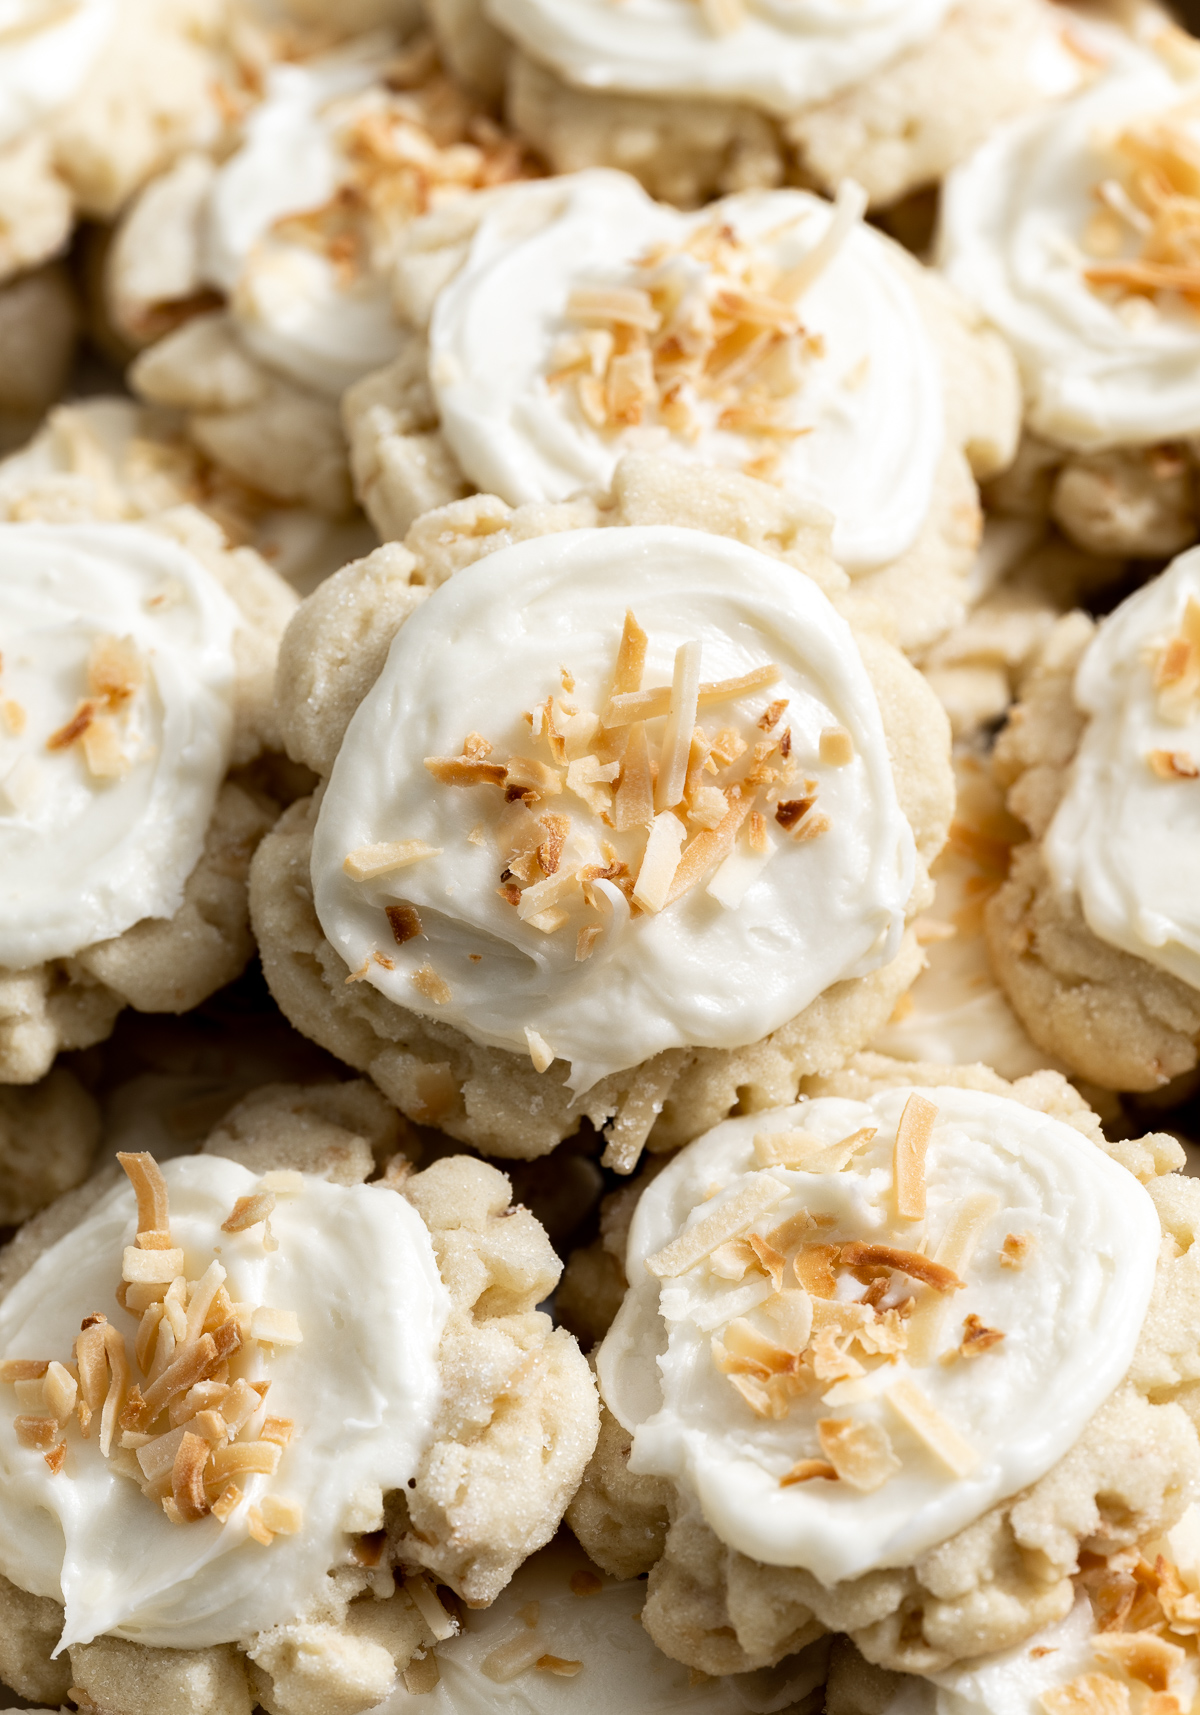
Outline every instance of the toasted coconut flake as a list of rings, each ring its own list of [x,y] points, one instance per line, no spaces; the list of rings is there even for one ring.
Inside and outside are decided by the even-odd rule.
[[[759,1216],[787,1195],[787,1189],[768,1172],[754,1175],[727,1201],[706,1215],[645,1261],[649,1273],[660,1279],[669,1279],[686,1273],[728,1240],[739,1237]]]
[[[793,837],[800,844],[820,837],[828,831],[832,825],[829,817],[823,811],[812,809],[796,826]]]
[[[67,749],[83,736],[95,717],[96,709],[94,702],[83,700],[69,721],[50,735],[46,742],[46,750],[53,752],[59,752]]]
[[[577,937],[575,958],[577,962],[584,962],[591,956],[603,932],[601,925],[587,925],[580,929]]]
[[[962,1358],[968,1359],[978,1356],[1005,1340],[1005,1334],[1001,1331],[987,1328],[978,1315],[971,1313],[963,1321],[964,1334],[959,1346],[942,1355],[941,1362],[947,1364]]]
[[[273,1541],[273,1534],[266,1524],[260,1509],[257,1505],[251,1505],[247,1511],[246,1519],[248,1535],[262,1546],[269,1547]]]
[[[169,1199],[166,1183],[157,1162],[149,1152],[118,1152],[116,1159],[132,1185],[136,1195],[139,1233],[152,1232],[169,1233]]]
[[[440,1005],[446,1004],[452,998],[452,989],[427,961],[410,974],[410,980],[421,995],[433,1004]]]
[[[799,263],[779,279],[775,286],[776,295],[794,304],[828,267],[866,211],[868,199],[865,190],[853,180],[845,179],[839,185],[830,221],[822,237]]]
[[[836,1276],[833,1269],[839,1253],[839,1247],[832,1245],[808,1245],[799,1250],[793,1260],[793,1270],[799,1284],[815,1298],[831,1299],[836,1289]]]
[[[940,1293],[947,1293],[964,1288],[966,1284],[953,1270],[919,1253],[889,1245],[854,1241],[842,1247],[840,1260],[843,1266],[853,1269],[864,1267],[882,1267],[902,1272]]]
[[[833,1465],[826,1460],[816,1459],[804,1459],[795,1463],[785,1475],[780,1478],[780,1487],[785,1487],[814,1480],[838,1481],[838,1473]]]
[[[261,1189],[238,1198],[230,1214],[222,1224],[221,1231],[229,1233],[239,1233],[267,1220],[276,1207],[276,1201],[273,1191]],[[212,1287],[213,1294],[226,1273],[222,1268],[220,1278]]]
[[[671,810],[665,810],[654,817],[633,893],[633,899],[644,911],[655,913],[661,911],[670,900],[671,887],[680,864],[680,853],[686,834],[685,826]]]
[[[42,1397],[46,1409],[61,1424],[66,1422],[75,1412],[79,1391],[77,1379],[59,1361],[53,1361],[49,1365],[42,1383]]]
[[[706,885],[706,892],[728,909],[735,910],[740,907],[746,894],[776,850],[775,844],[767,834],[765,821],[758,812],[751,811],[749,815],[750,836],[746,848],[736,845],[723,860]]]
[[[809,1350],[809,1356],[815,1378],[822,1383],[837,1382],[862,1378],[865,1373],[863,1366],[848,1352],[849,1337],[832,1325],[814,1329]]]
[[[242,1499],[242,1491],[235,1485],[229,1483],[221,1493],[218,1499],[214,1501],[210,1509],[213,1516],[217,1518],[219,1522],[226,1523]]]
[[[265,1306],[260,1306],[253,1311],[251,1318],[251,1337],[258,1342],[275,1346],[291,1347],[302,1343],[303,1337],[298,1318],[294,1312]]]
[[[133,764],[122,748],[117,728],[112,718],[106,715],[95,715],[80,736],[80,744],[89,773],[96,779],[104,780],[122,778]]]
[[[411,939],[424,935],[422,921],[415,907],[405,904],[385,907],[385,913],[394,939],[397,945],[403,945]]]
[[[1162,780],[1192,779],[1200,778],[1200,764],[1187,751],[1156,749],[1149,752],[1147,760],[1152,772]]]
[[[548,1070],[554,1059],[554,1053],[541,1035],[526,1026],[525,1035],[529,1052],[535,1071],[542,1073]]]
[[[485,1677],[496,1683],[507,1683],[533,1667],[544,1651],[544,1641],[530,1635],[526,1629],[516,1636],[503,1642],[487,1654],[478,1665]]]
[[[45,1415],[18,1414],[13,1421],[17,1442],[23,1448],[44,1452],[54,1446],[60,1436],[60,1425],[54,1417]]]
[[[559,795],[562,789],[562,776],[557,770],[534,759],[514,755],[508,763],[503,783],[508,793],[534,799]]]
[[[811,797],[803,797],[795,799],[782,800],[777,803],[774,817],[781,827],[790,832],[796,829],[812,808],[815,799]]]
[[[702,646],[699,641],[690,641],[679,646],[676,652],[670,701],[654,793],[655,810],[660,812],[674,809],[682,800],[699,695]]]
[[[561,866],[552,876],[525,889],[520,895],[517,904],[518,916],[523,921],[528,921],[557,905],[580,887],[581,881],[578,871]]]
[[[569,762],[567,770],[567,788],[583,800],[596,816],[606,817],[612,805],[611,790],[620,772],[620,762],[602,763],[593,753]]]
[[[883,1396],[898,1415],[940,1461],[957,1477],[967,1477],[979,1466],[980,1455],[954,1428],[911,1380],[905,1379],[891,1386]]]
[[[815,1225],[814,1217],[805,1209],[800,1209],[782,1222],[767,1234],[768,1241],[776,1249],[785,1253],[803,1240],[805,1236]]]
[[[831,725],[822,729],[819,740],[819,753],[821,761],[828,765],[840,767],[847,765],[854,759],[855,751],[852,737],[848,730],[839,725]]]
[[[549,876],[557,872],[571,825],[570,816],[548,813],[540,818],[539,824],[546,836],[536,849],[538,861],[545,875]]]
[[[429,773],[443,785],[464,787],[486,784],[503,786],[506,782],[506,769],[504,764],[466,757],[450,758],[428,757],[423,760],[423,765]]]
[[[631,724],[613,802],[613,823],[619,832],[650,824],[653,817],[653,781],[647,736],[644,721]]]
[[[210,1486],[223,1488],[228,1478],[253,1473],[271,1475],[277,1470],[283,1449],[276,1443],[260,1441],[239,1441],[211,1451]]]
[[[762,1235],[753,1232],[748,1235],[747,1241],[763,1270],[771,1279],[777,1293],[782,1290],[785,1256],[777,1251]]]
[[[923,1219],[926,1209],[925,1158],[937,1116],[937,1106],[915,1091],[906,1102],[897,1131],[893,1154],[893,1183],[896,1211],[899,1218],[907,1220]]]
[[[706,830],[695,836],[684,852],[674,875],[666,903],[671,904],[697,884],[715,864],[722,863],[732,850],[744,821],[750,810],[752,798],[743,796],[739,788],[733,787],[727,795],[728,809],[720,824],[714,830]]]
[[[182,1272],[184,1265],[184,1253],[180,1248],[143,1250],[134,1245],[125,1248],[123,1257],[122,1278],[127,1282],[167,1287]]]
[[[470,732],[464,741],[463,750],[463,755],[469,759],[475,761],[482,761],[492,753],[493,747],[489,741],[478,733]]]
[[[647,292],[638,288],[611,286],[597,287],[574,287],[570,293],[564,313],[568,320],[614,322],[652,332],[659,326],[659,317]]]
[[[61,1442],[43,1455],[44,1460],[53,1475],[57,1475],[62,1471],[65,1461],[67,1451],[65,1442]]]
[[[581,1671],[584,1665],[583,1661],[564,1658],[548,1653],[540,1656],[534,1664],[536,1669],[548,1672],[560,1677],[573,1678]]]
[[[1007,1234],[1002,1245],[999,1259],[1002,1266],[1015,1269],[1023,1268],[1032,1250],[1034,1242],[1033,1235],[1026,1232],[1021,1234],[1011,1233]]]
[[[1186,1657],[1184,1649],[1151,1631],[1101,1633],[1092,1642],[1093,1653],[1101,1659],[1112,1663],[1154,1692],[1168,1692],[1173,1680],[1183,1667]]]
[[[28,718],[26,709],[16,699],[5,699],[2,705],[2,710],[5,723],[10,733],[14,736],[19,736],[24,732]]]
[[[1064,1684],[1052,1687],[1041,1695],[1038,1701],[1045,1715],[1130,1715],[1130,1695],[1128,1686],[1103,1673],[1096,1672],[1081,1675]]]
[[[11,1384],[22,1381],[41,1381],[49,1371],[50,1363],[46,1360],[20,1359],[0,1360],[0,1383]]]
[[[294,1498],[267,1494],[259,1500],[259,1511],[265,1525],[274,1535],[296,1535],[303,1527],[303,1508]]]
[[[172,1467],[171,1486],[172,1497],[181,1519],[185,1522],[192,1522],[205,1516],[210,1508],[205,1494],[203,1475],[210,1453],[209,1443],[199,1435],[185,1431],[180,1441]]]
[[[435,848],[420,839],[398,842],[386,842],[363,846],[348,854],[343,863],[343,869],[350,878],[357,881],[369,881],[394,872],[424,858],[442,855],[443,848]]]
[[[825,1143],[801,1129],[788,1131],[756,1134],[754,1141],[755,1158],[760,1166],[782,1165],[790,1169],[824,1174],[841,1172],[854,1157],[874,1139],[878,1128],[866,1127],[835,1143]]]
[[[780,1420],[787,1414],[788,1402],[778,1394],[774,1394],[760,1381],[753,1376],[745,1374],[729,1373],[725,1378],[739,1394],[755,1415],[767,1420]]]
[[[861,1492],[870,1493],[882,1487],[901,1467],[885,1430],[879,1425],[850,1418],[825,1418],[817,1421],[817,1435],[823,1453],[841,1481]]]

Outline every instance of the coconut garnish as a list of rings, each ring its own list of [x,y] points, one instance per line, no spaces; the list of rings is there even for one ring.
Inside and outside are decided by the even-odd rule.
[[[1200,309],[1200,181],[1197,177],[1193,129],[1200,107],[1193,95],[1168,110],[1136,120],[1117,135],[1109,144],[1119,176],[1104,177],[1092,191],[1098,205],[1083,234],[1083,249],[1097,261],[1084,268],[1084,279],[1096,290],[1113,289],[1123,297],[1155,298],[1160,292],[1169,292],[1194,311]]]
[[[69,721],[47,737],[45,747],[51,753],[67,751],[78,743],[90,775],[99,780],[120,778],[127,773],[137,759],[140,743],[131,723],[137,693],[145,686],[147,674],[145,660],[133,639],[104,635],[95,640],[85,668],[86,692]]]
[[[598,709],[584,709],[573,697],[576,680],[563,668],[559,680],[572,691],[553,694],[527,712],[531,754],[503,757],[482,734],[468,733],[460,756],[427,756],[423,768],[448,789],[492,789],[495,814],[472,831],[472,843],[484,843],[489,833],[501,852],[497,891],[524,923],[549,936],[571,925],[578,963],[590,958],[615,923],[664,911],[700,885],[725,908],[734,910],[778,846],[771,827],[803,843],[829,830],[829,818],[815,811],[820,781],[802,773],[795,755],[788,696],[775,696],[749,724],[752,743],[731,727],[713,733],[697,721],[699,713],[779,684],[780,669],[770,662],[722,680],[703,681],[701,643],[680,644],[671,685],[641,688],[649,639],[630,610],[625,617],[611,684]],[[419,839],[380,842],[357,848],[342,860],[350,879],[370,883],[442,852]],[[385,908],[391,938],[400,945],[423,932],[416,909],[399,903]],[[411,976],[418,992],[435,1005],[446,1004],[451,990],[427,963]],[[842,767],[854,759],[853,743],[843,727],[827,727],[820,738],[825,751],[830,733],[838,734],[828,765]],[[645,841],[623,860],[605,836],[608,830]],[[606,862],[584,861],[590,831]],[[612,889],[628,907],[614,920]],[[365,980],[377,952],[349,980]]]
[[[244,1497],[237,1479],[252,1473],[274,1474],[295,1427],[291,1420],[265,1413],[270,1380],[250,1381],[238,1372],[256,1347],[268,1358],[277,1346],[299,1344],[303,1334],[292,1311],[231,1301],[226,1288],[226,1271],[216,1256],[197,1280],[186,1278],[183,1250],[172,1244],[167,1185],[152,1154],[141,1152],[116,1156],[137,1194],[136,1242],[124,1249],[117,1304],[137,1322],[131,1363],[126,1337],[100,1310],[84,1317],[69,1360],[15,1358],[0,1362],[0,1382],[12,1385],[24,1410],[13,1419],[20,1445],[40,1451],[53,1474],[69,1473],[68,1455],[74,1430],[84,1440],[96,1437],[100,1452],[116,1472],[133,1482],[178,1526],[212,1516],[227,1523]],[[274,1174],[275,1182],[237,1200],[221,1230],[239,1234],[261,1224],[265,1248],[273,1248],[268,1219],[289,1175]],[[302,1527],[302,1512],[295,1500],[269,1494],[261,1498],[250,1522],[250,1535],[267,1546],[276,1534],[293,1534]]]

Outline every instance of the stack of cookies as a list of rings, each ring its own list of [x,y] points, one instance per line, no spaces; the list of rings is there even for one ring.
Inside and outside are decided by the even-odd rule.
[[[20,0],[0,4],[0,1705],[128,1715],[1194,1715],[1200,1693],[1200,45],[1156,0]]]

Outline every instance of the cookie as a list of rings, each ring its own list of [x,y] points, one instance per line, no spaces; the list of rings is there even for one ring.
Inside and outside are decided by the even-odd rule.
[[[597,1408],[590,1374],[574,1343],[533,1306],[553,1289],[560,1267],[535,1220],[510,1204],[507,1180],[492,1167],[459,1156],[417,1173],[398,1155],[378,1180],[350,1108],[326,1091],[297,1141],[308,1093],[280,1091],[233,1116],[201,1153],[158,1166],[146,1154],[122,1157],[131,1188],[116,1167],[43,1213],[1,1260],[5,1467],[0,1503],[7,1516],[0,1673],[23,1695],[71,1699],[122,1714],[189,1707],[226,1715],[260,1704],[278,1715],[373,1708],[459,1628],[453,1598],[484,1607],[498,1595],[522,1561],[551,1537],[595,1441]],[[77,1374],[31,1348],[69,1352],[87,1305]],[[38,1527],[39,1505],[62,1518],[65,1536]],[[133,1565],[121,1546],[133,1528],[146,1546]],[[59,1373],[76,1388],[68,1406]]]
[[[1189,444],[1200,423],[1194,380],[1200,345],[1195,316],[1176,291],[1189,258],[1176,252],[1154,184],[1188,197],[1184,157],[1190,83],[1199,64],[1194,43],[1171,25],[1119,49],[1092,84],[1062,104],[1023,117],[994,135],[946,180],[937,257],[948,279],[1009,339],[1022,371],[1028,444],[1018,465],[1025,478],[1020,496],[1008,478],[994,491],[995,504],[1039,504],[1080,546],[1099,555],[1168,556],[1196,538],[1195,469]]]
[[[1193,1394],[1200,1363],[1192,1264],[1168,1236],[1188,1232],[1200,1191],[1176,1173],[1184,1152],[1169,1136],[1107,1145],[1095,1116],[1059,1075],[1045,1071],[1011,1086],[984,1068],[907,1067],[868,1056],[842,1073],[812,1081],[797,1107],[731,1119],[677,1155],[642,1194],[630,1230],[626,1262],[631,1289],[595,1360],[606,1412],[595,1458],[567,1517],[589,1554],[617,1576],[651,1575],[643,1623],[663,1651],[708,1673],[736,1672],[777,1661],[828,1629],[847,1633],[870,1663],[927,1675],[1017,1644],[1069,1612],[1080,1550],[1116,1553],[1177,1524],[1200,1458]],[[1119,1302],[1092,1319],[1120,1273]]]
[[[251,550],[229,550],[217,525],[189,507],[174,508],[143,524],[37,522],[33,501],[18,513],[26,522],[0,524],[6,647],[3,666],[5,899],[0,942],[0,1080],[24,1085],[42,1077],[61,1048],[86,1046],[108,1035],[120,1010],[185,1011],[238,974],[251,954],[245,882],[251,856],[279,808],[246,777],[230,777],[278,744],[270,690],[279,636],[296,603],[292,593]]]
[[[688,462],[738,469],[833,513],[833,555],[888,614],[905,649],[925,647],[961,618],[980,525],[975,478],[1001,471],[1014,452],[1019,407],[1016,374],[1001,343],[896,244],[860,222],[863,200],[848,186],[833,207],[808,193],[786,190],[731,197],[691,217],[651,200],[627,174],[588,172],[478,197],[414,225],[398,266],[396,291],[414,329],[394,365],[349,390],[343,405],[357,492],[383,537],[398,539],[427,507],[476,490],[498,494],[509,504],[565,500],[585,485],[607,486],[623,453],[641,447]]]
[[[485,6],[436,0],[430,18],[449,61],[463,77],[496,98],[504,90],[510,119],[558,173],[605,165],[632,172],[653,195],[689,208],[721,194],[800,181],[832,195],[845,176],[858,180],[881,207],[938,178],[1005,118],[1079,80],[1079,66],[1058,40],[1064,21],[1054,8],[1028,3],[1000,6],[989,0],[878,7],[868,15],[836,17],[809,6],[787,15],[741,4],[639,4],[615,17],[595,3],[568,7],[551,0],[489,0]]]
[[[944,841],[951,796],[944,719],[932,695],[895,649],[863,631],[852,634],[818,585],[839,586],[820,521],[760,509],[760,485],[662,462],[626,460],[606,501],[511,510],[490,496],[424,518],[407,538],[328,581],[299,613],[280,661],[280,710],[292,755],[329,778],[317,799],[287,812],[253,869],[252,910],[266,978],[286,1015],[305,1033],[372,1076],[409,1116],[496,1155],[543,1155],[587,1117],[609,1129],[606,1163],[628,1173],[648,1136],[671,1148],[740,1101],[762,1104],[806,1073],[836,1065],[882,1023],[920,960],[904,921],[928,897],[923,868]],[[600,729],[616,659],[633,679],[673,677],[682,631],[712,607],[705,649],[722,676],[706,685],[694,770],[683,753],[696,714],[676,717],[681,779],[630,800],[643,769],[641,732],[625,768],[625,725]],[[826,862],[841,870],[837,807],[845,791],[846,833],[864,815],[848,891],[815,883]],[[793,687],[817,684],[790,614],[808,611],[807,636],[826,636],[817,704]],[[661,748],[673,693],[668,686],[629,706],[649,711],[646,744]],[[392,748],[376,729],[382,718],[390,731],[421,732],[420,749],[395,753],[396,780],[370,777]],[[503,787],[502,760],[519,741],[528,751],[529,783]],[[532,804],[563,845],[536,858],[520,830],[539,826]],[[752,953],[737,928],[765,911],[773,926]],[[428,709],[397,728],[390,702],[420,694]],[[784,958],[792,918],[813,911],[802,945]],[[439,857],[460,853],[472,882],[447,881]],[[784,877],[816,852],[813,876],[792,893]],[[651,823],[664,849],[642,878]],[[789,698],[818,724],[792,731]],[[422,835],[387,857],[410,820]],[[858,735],[818,742],[822,722]],[[579,737],[560,738],[569,704]],[[672,793],[689,825],[657,801]],[[468,719],[467,762],[454,761]],[[535,705],[527,723],[513,696]],[[614,746],[612,762],[586,746]],[[636,615],[663,614],[645,631]]]
[[[337,407],[343,389],[393,356],[399,343],[389,299],[389,271],[402,231],[415,214],[468,190],[512,178],[524,170],[521,150],[443,75],[428,41],[400,50],[388,33],[375,33],[299,65],[279,65],[267,72],[265,95],[246,120],[244,140],[226,161],[192,156],[148,190],[130,211],[110,253],[106,291],[115,326],[137,345],[180,318],[183,324],[147,345],[130,368],[129,383],[143,400],[184,412],[188,434],[208,458],[278,502],[301,502],[336,518],[353,504]]]
[[[1011,876],[987,907],[986,928],[994,971],[1031,1038],[1078,1073],[1107,1090],[1153,1090],[1195,1066],[1200,1036],[1200,984],[1187,891],[1195,800],[1191,756],[1200,749],[1195,700],[1196,613],[1200,613],[1200,556],[1192,551],[1130,597],[1097,628],[1080,612],[1059,621],[996,747],[996,767],[1012,812],[1028,826],[1032,839],[1015,850]]]
[[[75,352],[80,320],[76,296],[65,268],[54,263],[29,271],[0,288],[0,452],[20,444],[34,429],[45,412],[62,394]]]

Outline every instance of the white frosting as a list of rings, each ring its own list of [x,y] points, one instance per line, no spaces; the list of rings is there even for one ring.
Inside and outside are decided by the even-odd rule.
[[[177,543],[137,525],[0,524],[0,965],[21,969],[115,936],[145,917],[171,917],[181,904],[184,883],[199,858],[230,749],[234,679],[233,638],[240,616],[209,572]],[[88,657],[101,638],[133,639],[146,679],[124,709],[110,717],[127,771],[99,777],[91,771],[80,742],[51,752],[46,742],[68,724],[88,692]]]
[[[266,96],[247,121],[245,142],[216,175],[203,225],[203,277],[231,296],[234,317],[247,346],[269,364],[314,390],[335,397],[360,376],[389,362],[398,349],[385,272],[374,257],[349,280],[344,280],[326,251],[273,229],[282,218],[323,208],[349,176],[336,129],[340,104],[381,81],[393,44],[377,36],[307,65],[276,65],[268,72]]]
[[[1083,247],[1089,224],[1097,212],[1096,186],[1121,175],[1110,141],[1129,121],[1173,107],[1184,93],[1154,58],[1126,46],[1109,75],[1068,102],[1026,116],[996,132],[968,162],[951,172],[943,186],[940,261],[947,276],[1009,339],[1022,370],[1030,427],[1055,442],[1083,449],[1155,442],[1200,431],[1200,316],[1176,297],[1119,298],[1088,286],[1083,270],[1109,258],[1086,254]],[[1122,256],[1136,252],[1131,232]]]
[[[1044,851],[1055,882],[1077,894],[1087,923],[1096,935],[1200,988],[1200,887],[1197,883],[1196,853],[1200,839],[1200,779],[1159,778],[1147,761],[1151,751],[1183,753],[1200,766],[1200,698],[1193,697],[1178,719],[1167,719],[1154,685],[1156,649],[1178,632],[1189,597],[1200,602],[1200,550],[1190,550],[1106,617],[1080,663],[1075,682],[1075,702],[1090,718],[1077,750],[1067,791],[1045,836]]]
[[[906,1676],[886,1707],[882,1715],[1042,1715],[1042,1696],[1082,1674],[1101,1670],[1091,1648],[1096,1627],[1089,1599],[1081,1593],[1066,1618],[1041,1630],[1013,1649],[989,1655],[929,1676]]]
[[[924,1220],[901,1221],[892,1215],[892,1151],[898,1123],[911,1090],[901,1087],[862,1101],[824,1098],[723,1123],[681,1152],[641,1196],[631,1229],[626,1263],[631,1289],[598,1357],[601,1392],[610,1409],[634,1436],[630,1469],[672,1477],[692,1496],[721,1540],[763,1563],[806,1567],[827,1585],[884,1566],[904,1566],[1046,1472],[1069,1448],[1128,1367],[1151,1293],[1161,1232],[1153,1204],[1131,1175],[1067,1125],[1001,1097],[947,1087],[923,1092],[939,1109],[926,1161],[928,1208]],[[839,1404],[830,1389],[802,1393],[779,1422],[755,1417],[710,1357],[709,1339],[747,1297],[747,1283],[723,1280],[704,1263],[662,1284],[646,1272],[645,1259],[736,1193],[758,1169],[754,1136],[798,1129],[830,1144],[867,1126],[879,1132],[840,1174],[763,1169],[787,1191],[760,1222],[767,1229],[802,1208],[836,1218],[817,1238],[825,1245],[860,1239],[915,1249],[927,1237],[931,1254],[967,1196],[991,1193],[996,1198],[965,1272],[966,1288],[952,1293],[932,1361],[914,1370],[902,1351],[894,1363],[869,1359],[864,1398]],[[901,1468],[872,1493],[821,1479],[781,1488],[779,1480],[798,1459],[821,1456],[815,1426],[833,1412],[881,1427],[890,1437]],[[958,1478],[928,1452],[881,1396],[909,1377],[979,1458],[971,1474]],[[958,1346],[963,1318],[973,1313],[1006,1338],[979,1356],[942,1366],[935,1353]],[[1012,1232],[1033,1235],[1023,1268],[1001,1267],[1000,1246]],[[749,1311],[765,1334],[773,1333],[767,1311]],[[864,1290],[843,1274],[839,1298]]]
[[[270,1221],[279,1249],[264,1250],[261,1227],[234,1236],[219,1230],[237,1198],[254,1190],[259,1179],[237,1163],[200,1154],[166,1163],[173,1241],[184,1248],[189,1276],[202,1275],[217,1247],[231,1298],[295,1312],[304,1338],[299,1346],[276,1349],[268,1365],[271,1414],[293,1418],[297,1429],[274,1476],[247,1478],[242,1502],[223,1526],[213,1517],[178,1526],[100,1455],[97,1438],[68,1433],[65,1469],[52,1476],[39,1452],[18,1446],[7,1406],[0,1410],[0,1567],[21,1588],[66,1602],[64,1645],[108,1632],[154,1646],[194,1648],[249,1636],[297,1616],[329,1567],[346,1561],[349,1545],[342,1525],[355,1493],[401,1488],[416,1468],[439,1398],[437,1351],[448,1308],[427,1230],[412,1206],[390,1190],[337,1186],[307,1175],[299,1195],[279,1197]],[[6,1357],[64,1357],[78,1333],[81,1316],[102,1309],[131,1342],[137,1323],[115,1304],[123,1247],[133,1242],[137,1224],[133,1189],[125,1184],[106,1195],[78,1227],[43,1254],[0,1306],[0,1354]],[[247,1511],[267,1489],[302,1503],[304,1528],[265,1547],[247,1537]]]
[[[311,860],[315,900],[323,931],[354,973],[379,949],[394,963],[367,967],[366,979],[397,1004],[454,1024],[476,1041],[528,1053],[528,1028],[573,1067],[573,1089],[676,1045],[731,1047],[757,1040],[802,1010],[832,983],[894,957],[914,876],[913,836],[898,807],[878,705],[850,631],[815,585],[793,569],[724,537],[665,527],[577,531],[538,538],[496,552],[439,587],[396,636],[383,672],[350,723],[321,806]],[[734,722],[756,739],[755,721],[768,702],[785,696],[798,768],[819,783],[819,803],[832,825],[820,838],[798,843],[770,822],[777,848],[734,909],[720,905],[700,884],[664,911],[609,925],[590,959],[576,962],[576,930],[605,920],[580,900],[568,925],[550,935],[523,921],[497,891],[504,865],[489,831],[504,805],[497,786],[442,786],[423,768],[424,757],[460,755],[468,732],[488,738],[498,758],[532,754],[525,712],[559,689],[560,663],[575,677],[574,701],[584,710],[605,706],[624,617],[630,607],[650,639],[642,686],[668,684],[679,645],[702,640],[701,679],[718,681],[774,661],[782,671],[777,684],[699,714],[710,732]],[[600,838],[639,863],[646,833],[617,834],[568,790],[545,804],[572,817],[571,851],[600,862]],[[353,881],[342,868],[347,855],[373,843],[419,839],[441,852],[373,882]],[[819,733],[833,723],[852,734],[855,756],[847,767],[826,767],[818,761]],[[383,911],[396,900],[416,906],[424,934],[395,947]],[[411,978],[426,964],[449,986],[450,998],[432,1005]],[[646,724],[656,747],[663,720]]]
[[[744,101],[782,117],[817,102],[856,82],[938,32],[951,0],[772,0],[747,0],[743,22],[725,34],[713,30],[698,0],[566,0],[484,0],[487,15],[534,58],[548,65],[568,82],[589,89]]]
[[[0,0],[0,147],[20,139],[29,129],[61,108],[77,93],[101,54],[115,24],[118,0]]]
[[[716,408],[700,412],[704,427],[694,443],[659,426],[599,431],[586,422],[572,386],[547,384],[556,345],[570,325],[563,314],[574,287],[632,283],[631,267],[651,246],[678,243],[717,215],[771,262],[790,269],[822,239],[833,215],[828,202],[794,190],[739,195],[691,216],[654,202],[624,174],[598,170],[506,191],[479,224],[466,263],[438,297],[430,327],[430,377],[446,439],[467,476],[481,491],[497,493],[511,504],[564,498],[584,485],[607,484],[621,454],[638,445],[691,460],[742,467],[751,453],[746,437],[716,427]],[[824,342],[824,354],[806,359],[795,411],[795,422],[811,431],[783,445],[779,480],[785,488],[826,507],[835,515],[834,553],[852,573],[887,563],[910,547],[929,513],[945,429],[939,360],[901,262],[880,235],[859,224],[797,305],[804,327]]]
[[[440,1681],[431,1693],[413,1694],[399,1686],[374,1715],[626,1715],[633,1709],[640,1715],[767,1715],[791,1709],[823,1682],[828,1654],[827,1638],[770,1669],[693,1681],[690,1669],[660,1653],[639,1622],[647,1588],[642,1580],[617,1581],[602,1576],[565,1534],[525,1563],[489,1608],[464,1612],[461,1633],[436,1649]],[[531,1666],[504,1683],[482,1671],[483,1660],[515,1639],[567,1661],[583,1663],[572,1678]],[[583,1595],[571,1588],[571,1576],[584,1578]],[[534,1626],[526,1623],[536,1610]]]

